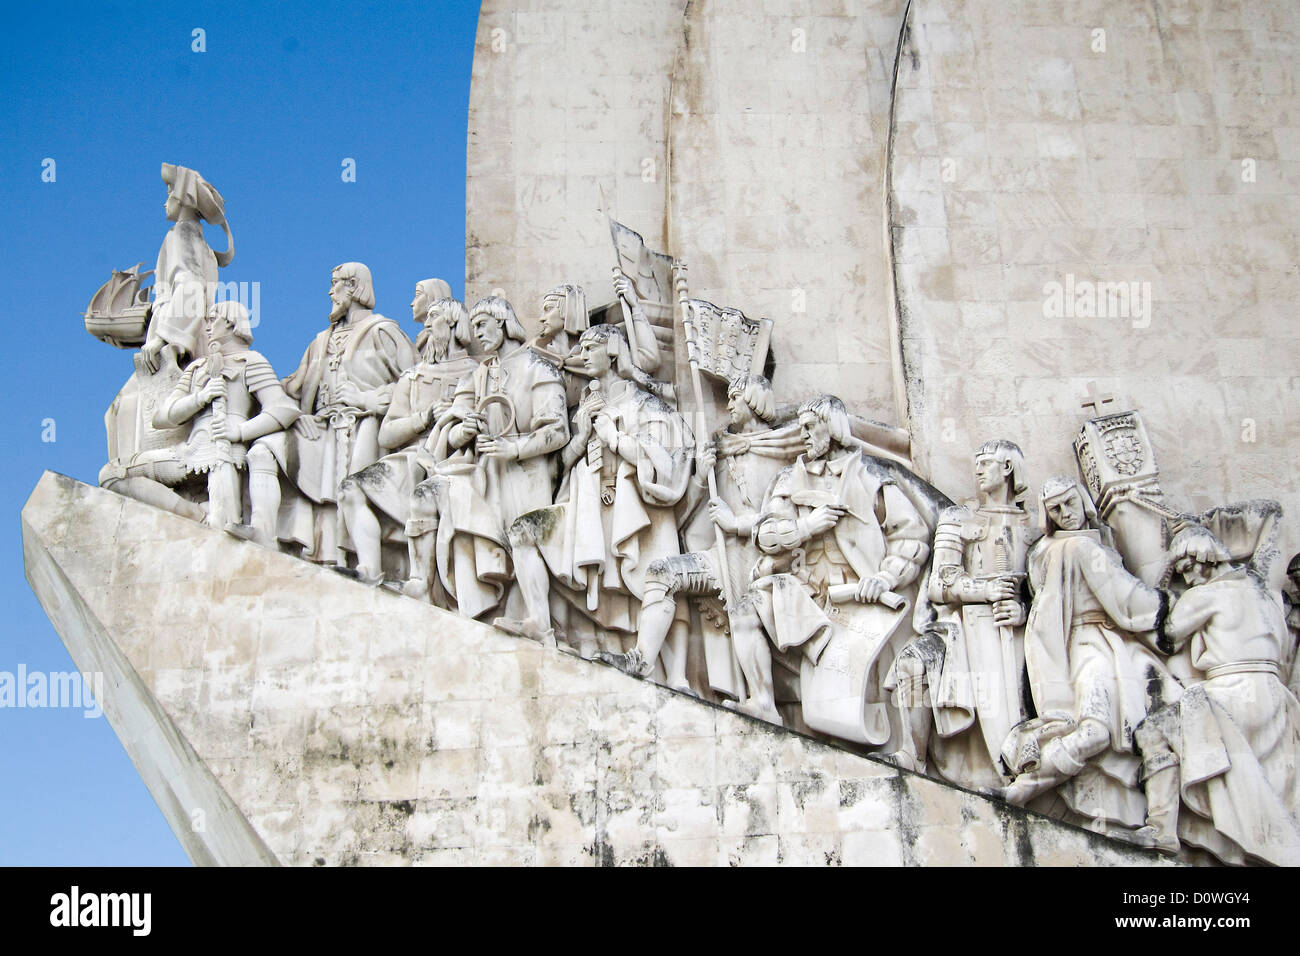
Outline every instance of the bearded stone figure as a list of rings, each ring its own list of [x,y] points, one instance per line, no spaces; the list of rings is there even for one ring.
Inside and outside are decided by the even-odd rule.
[[[302,413],[291,429],[262,438],[249,450],[251,524],[231,529],[233,533],[271,548],[280,543],[300,547],[303,558],[346,568],[346,534],[337,505],[342,480],[380,459],[379,427],[391,403],[394,383],[416,360],[414,348],[397,323],[373,311],[375,300],[370,270],[363,264],[351,261],[333,269],[330,287],[332,307],[328,327],[318,334],[305,353],[297,370],[284,380],[286,393],[297,402]]]
[[[411,497],[417,485],[427,477],[434,463],[420,448],[439,418],[452,408],[458,384],[479,364],[465,353],[470,339],[469,314],[462,302],[448,296],[428,300],[428,293],[442,290],[430,287],[441,280],[426,280],[418,286],[413,311],[423,308],[423,329],[417,339],[422,360],[399,377],[394,387],[391,403],[380,424],[377,439],[385,455],[380,460],[344,480],[340,488],[339,505],[357,562],[356,573],[361,580],[378,585],[385,577],[381,562],[381,543],[385,541],[416,547],[407,541]],[[419,563],[413,552],[408,558],[408,567]]]

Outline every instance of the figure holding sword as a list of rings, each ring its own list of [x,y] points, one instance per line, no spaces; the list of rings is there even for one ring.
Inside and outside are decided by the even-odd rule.
[[[935,534],[932,567],[925,593],[936,611],[935,622],[903,649],[885,683],[906,729],[902,747],[889,757],[905,768],[922,772],[928,765],[949,781],[974,789],[992,790],[1006,785],[999,758],[1007,733],[1025,717],[1023,626],[1028,602],[1024,584],[1027,551],[1040,535],[1023,503],[1028,490],[1021,449],[1010,441],[996,440],[983,444],[973,456],[977,498],[942,512]]]

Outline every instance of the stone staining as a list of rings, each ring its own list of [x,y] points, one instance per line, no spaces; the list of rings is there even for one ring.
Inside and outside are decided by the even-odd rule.
[[[1011,441],[989,440],[974,454],[975,497],[960,507],[911,469],[907,434],[852,415],[837,396],[785,396],[763,374],[773,322],[689,297],[683,264],[615,237],[614,301],[590,308],[581,286],[565,281],[545,293],[532,339],[505,298],[490,295],[467,309],[440,279],[418,283],[411,310],[424,327],[416,344],[379,313],[369,268],[354,261],[332,271],[330,324],[315,336],[296,371],[281,382],[252,346],[249,313],[237,303],[203,303],[199,320],[179,306],[187,284],[230,261],[191,239],[200,218],[225,225],[223,200],[194,170],[164,166],[171,231],[159,259],[156,299],[143,309],[137,270],[115,274],[86,310],[87,331],[119,347],[140,346],[135,373],[108,415],[109,459],[99,483],[141,501],[539,642],[790,728],[1167,853],[1198,846],[1228,863],[1300,863],[1300,704],[1295,695],[1295,568],[1283,611],[1277,502],[1249,500],[1187,515],[1166,501],[1142,415],[1095,394],[1073,450],[1084,482],[1060,475],[1042,486],[1038,521],[1029,512],[1025,457]]]

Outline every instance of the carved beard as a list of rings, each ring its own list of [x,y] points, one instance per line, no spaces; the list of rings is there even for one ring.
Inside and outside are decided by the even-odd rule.
[[[435,322],[428,327],[426,331],[423,353],[424,361],[434,364],[444,361],[448,356],[451,340],[451,329],[445,323]]]

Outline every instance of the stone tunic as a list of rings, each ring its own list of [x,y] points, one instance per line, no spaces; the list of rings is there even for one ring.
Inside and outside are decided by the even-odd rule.
[[[510,523],[525,512],[548,506],[553,499],[553,453],[564,447],[569,436],[564,384],[559,369],[527,347],[517,346],[507,356],[489,356],[457,385],[453,407],[437,422],[426,444],[425,458],[437,504],[436,520],[413,512],[409,533],[429,531],[422,523],[437,520],[436,565],[441,582],[463,615],[476,618],[498,605],[512,576],[506,533]],[[457,450],[451,443],[452,431],[476,409],[486,417],[488,436],[504,437],[518,444],[519,458],[478,455],[472,441]],[[509,416],[504,399],[513,410],[513,422],[507,427]]]

